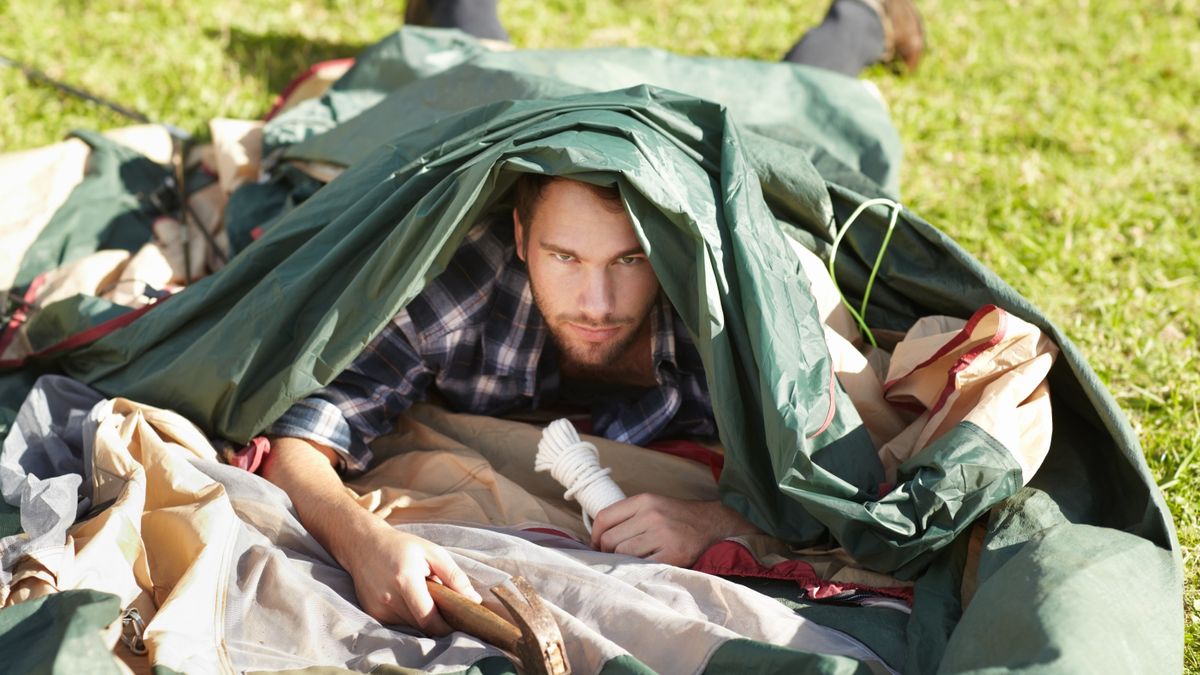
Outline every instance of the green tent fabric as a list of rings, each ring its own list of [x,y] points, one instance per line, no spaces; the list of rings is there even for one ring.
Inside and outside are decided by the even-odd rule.
[[[86,131],[74,131],[71,135],[84,141],[92,148],[84,178],[25,253],[14,281],[14,287],[25,287],[39,274],[102,249],[120,249],[135,252],[152,237],[152,223],[160,213],[148,197],[164,187],[171,174],[168,170],[128,148],[97,133]]]
[[[589,91],[620,89],[644,84],[665,87],[724,105],[739,124],[744,136],[761,136],[802,149],[828,174],[839,164],[865,175],[890,194],[897,194],[901,144],[884,106],[861,82],[828,71],[779,63],[699,57],[685,58],[657,49],[527,50],[493,52],[479,48],[472,38],[456,31],[409,29],[366,50],[352,70],[318,101],[304,103],[272,120],[263,132],[268,149],[288,145],[286,156],[349,166],[375,149],[379,138],[388,138],[426,126],[429,122],[477,105],[510,99],[546,99]],[[455,69],[453,96],[445,96],[447,83],[430,75]],[[393,89],[371,85],[371,81],[387,82]]]
[[[1180,670],[1182,571],[1173,526],[1128,423],[1077,349],[1049,319],[940,231],[907,209],[902,213],[872,295],[869,324],[901,330],[926,313],[967,316],[983,304],[996,304],[1045,330],[1063,350],[1051,374],[1055,429],[1050,456],[1030,485],[1021,488],[1020,469],[999,444],[971,424],[961,424],[902,467],[897,488],[879,495],[882,471],[860,418],[835,382],[808,286],[785,238],[827,256],[834,226],[867,198],[893,193],[899,146],[882,107],[854,80],[789,65],[672,57],[662,52],[626,51],[487,53],[460,34],[405,30],[373,48],[329,95],[273,122],[266,137],[293,157],[347,164],[345,173],[289,212],[218,274],[199,282],[118,333],[59,357],[54,365],[104,392],[175,409],[215,434],[240,443],[261,431],[293,402],[329,382],[447,262],[468,229],[487,214],[510,207],[508,191],[519,172],[549,173],[618,187],[663,288],[699,345],[726,454],[722,498],[767,531],[799,545],[838,542],[866,566],[918,581],[902,670],[924,672],[1015,668],[1088,669],[1099,662],[1139,673]],[[862,293],[888,214],[869,209],[842,244],[838,280],[850,297]],[[967,527],[982,517],[987,528],[976,596],[964,613],[959,595]],[[689,93],[649,86],[597,91],[634,77]],[[1129,618],[1107,618],[1116,593]]]
[[[120,599],[114,595],[87,590],[61,592],[27,601],[0,611],[0,652],[5,655],[3,670],[15,673],[80,673],[115,674],[123,672],[113,661],[111,652],[101,637],[100,631],[117,619],[121,612]]]

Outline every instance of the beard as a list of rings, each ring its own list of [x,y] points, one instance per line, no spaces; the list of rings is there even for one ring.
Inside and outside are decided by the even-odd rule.
[[[649,325],[650,315],[649,310],[642,317],[607,315],[600,322],[578,314],[563,312],[551,315],[546,312],[544,301],[532,283],[530,287],[536,307],[545,318],[551,337],[561,354],[562,366],[586,378],[603,380],[618,377],[628,368],[619,368],[625,355]],[[602,342],[588,342],[571,333],[568,324],[573,324],[587,328],[597,329],[622,328],[612,339]]]

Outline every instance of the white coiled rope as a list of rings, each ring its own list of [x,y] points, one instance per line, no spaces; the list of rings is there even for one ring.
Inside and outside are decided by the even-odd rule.
[[[567,488],[564,499],[576,499],[582,506],[585,526],[590,533],[592,520],[604,508],[625,498],[623,491],[609,476],[612,470],[599,466],[598,451],[594,444],[581,440],[572,424],[566,419],[559,419],[550,424],[543,432],[535,460],[535,471],[549,471],[554,478]]]

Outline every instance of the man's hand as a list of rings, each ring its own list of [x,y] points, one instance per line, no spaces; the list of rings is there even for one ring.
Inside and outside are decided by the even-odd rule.
[[[469,580],[444,549],[420,537],[398,531],[374,514],[367,511],[351,498],[332,466],[335,455],[332,450],[296,438],[275,438],[263,472],[264,477],[282,488],[291,498],[302,524],[351,575],[360,604],[369,615],[384,623],[401,623],[415,627],[428,634],[443,635],[452,631],[436,610],[425,580],[433,575],[447,586],[478,602],[482,600],[472,587]]]
[[[354,580],[356,594],[363,610],[382,623],[410,625],[432,635],[445,635],[452,631],[436,609],[425,580],[434,575],[448,587],[478,602],[482,600],[472,587],[469,580],[443,548],[422,538],[396,530],[380,519],[371,516],[374,520],[365,536],[359,536],[344,556],[344,565]]]
[[[710,545],[726,537],[761,532],[738,513],[717,501],[687,501],[646,493],[627,498],[602,510],[593,522],[592,545],[599,550],[641,557],[657,562],[689,568]]]

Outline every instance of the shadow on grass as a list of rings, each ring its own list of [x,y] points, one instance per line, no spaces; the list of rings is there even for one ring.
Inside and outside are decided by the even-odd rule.
[[[309,38],[301,35],[272,33],[256,34],[233,27],[226,33],[213,29],[205,30],[207,37],[224,42],[227,56],[239,64],[244,72],[259,79],[269,92],[278,93],[294,79],[316,63],[327,60],[357,56],[370,43],[342,43]]]

